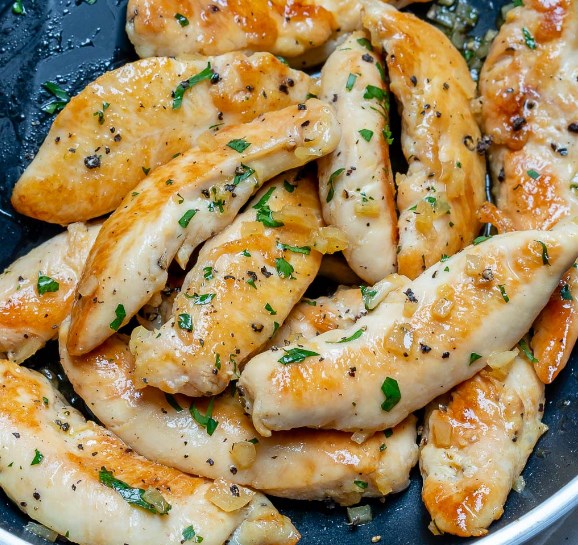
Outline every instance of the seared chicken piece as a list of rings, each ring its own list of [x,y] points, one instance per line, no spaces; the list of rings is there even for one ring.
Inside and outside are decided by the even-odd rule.
[[[278,513],[263,495],[238,487],[234,492],[227,486],[187,475],[137,455],[115,436],[93,422],[87,422],[79,412],[68,405],[43,375],[7,361],[0,361],[0,443],[2,450],[0,461],[0,485],[20,509],[41,523],[76,543],[96,545],[137,543],[155,545],[162,543],[177,545],[196,536],[196,541],[215,545],[224,543],[295,544],[300,536],[288,519]],[[219,504],[226,506],[231,500],[239,502],[229,511],[219,508]]]
[[[101,224],[86,225],[79,223],[70,225],[67,231],[52,238],[35,248],[8,267],[0,276],[0,355],[16,363],[20,363],[32,355],[48,341],[56,337],[61,323],[70,312],[77,283],[89,252],[100,228]]]
[[[387,88],[376,65],[382,64],[380,57],[371,50],[371,46],[364,32],[355,32],[329,57],[321,72],[321,98],[336,107],[337,117],[342,127],[341,141],[333,153],[319,160],[319,188],[325,222],[341,229],[346,235],[348,246],[343,252],[350,266],[359,277],[372,285],[396,270],[397,234],[397,214],[395,208],[395,191],[389,156],[388,139],[390,135],[388,121],[388,112],[384,101],[387,96]]]
[[[536,442],[547,428],[541,423],[544,407],[544,387],[537,377],[530,362],[516,356],[513,363],[499,369],[486,369],[456,388],[449,399],[434,403],[426,417],[420,455],[420,466],[424,482],[422,496],[431,517],[433,529],[461,536],[480,536],[487,533],[486,528],[495,520],[501,517],[507,496],[519,477]]]
[[[578,224],[572,223],[552,232],[531,231],[508,233],[468,248],[429,269],[417,279],[389,295],[377,308],[347,329],[331,331],[302,343],[263,353],[248,361],[238,384],[246,394],[247,407],[251,410],[255,427],[263,436],[270,436],[271,430],[290,429],[303,426],[338,429],[350,431],[383,429],[397,424],[413,411],[470,377],[483,368],[490,353],[509,349],[524,335],[556,286],[560,277],[578,255]],[[353,365],[358,369],[353,377],[348,371]]]
[[[439,261],[442,255],[452,255],[470,243],[479,231],[480,225],[475,214],[485,199],[485,161],[475,148],[481,136],[469,103],[475,97],[475,85],[471,78],[465,61],[446,36],[429,24],[408,13],[403,13],[377,0],[365,0],[364,25],[370,30],[374,46],[384,48],[391,84],[391,90],[399,102],[402,118],[402,150],[410,166],[406,175],[397,174],[400,249],[398,256],[398,273],[414,278],[431,265]]]
[[[275,346],[281,347],[288,344],[295,343],[301,339],[307,339],[334,329],[345,329],[352,325],[362,316],[368,314],[363,302],[362,291],[358,288],[351,288],[341,285],[333,295],[326,297],[320,297],[314,300],[304,299],[294,306],[288,317],[267,344],[268,348]]]
[[[194,148],[154,171],[123,202],[105,223],[88,258],[78,289],[79,297],[73,305],[71,331],[67,348],[76,355],[92,350],[134,315],[148,300],[166,285],[167,269],[175,254],[183,267],[195,247],[231,223],[238,211],[265,181],[286,170],[301,166],[311,159],[331,152],[339,141],[340,129],[331,108],[320,101],[312,99],[305,104],[266,114],[250,123],[225,128],[214,136],[207,135],[202,141],[204,147]]]
[[[142,327],[133,331],[131,345],[136,361],[135,381],[139,387],[154,386],[171,393],[177,392],[192,396],[214,395],[223,391],[232,379],[237,378],[243,362],[266,343],[302,296],[317,274],[321,261],[321,254],[309,245],[322,222],[316,181],[310,173],[294,171],[278,177],[259,192],[244,213],[238,216],[232,224],[204,245],[193,268],[187,275],[173,305],[172,317],[158,330],[148,331]]]
[[[409,471],[417,461],[415,419],[412,415],[389,433],[378,432],[360,444],[352,441],[351,434],[326,430],[302,430],[276,433],[272,438],[258,438],[249,416],[245,414],[237,396],[226,392],[218,398],[193,400],[183,396],[168,396],[155,388],[137,389],[133,378],[134,360],[123,337],[115,335],[88,355],[70,358],[65,349],[66,332],[63,328],[60,339],[62,364],[75,389],[103,424],[141,454],[160,463],[167,463],[185,472],[217,479],[223,478],[262,490],[269,494],[296,499],[321,500],[329,498],[347,505],[357,503],[361,497],[375,497],[402,490],[409,484]],[[212,435],[191,416],[189,409],[192,404],[203,415],[207,414],[209,403],[213,404],[211,416],[218,425]]]
[[[126,32],[140,57],[163,56],[176,56],[188,54],[214,55],[239,50],[266,51],[289,58],[301,56],[298,65],[323,62],[331,50],[326,42],[334,46],[336,36],[361,28],[361,4],[359,0],[232,0],[210,3],[193,0],[183,0],[176,5],[166,0],[128,0]],[[407,5],[412,1],[400,0],[398,6]]]
[[[100,76],[69,103],[56,118],[37,155],[15,186],[11,202],[19,212],[48,222],[65,224],[97,217],[115,209],[126,195],[152,170],[195,145],[200,134],[209,129],[216,131],[224,124],[246,123],[264,112],[276,110],[304,101],[311,85],[311,79],[304,73],[291,69],[272,55],[262,52],[248,57],[240,52],[201,60],[183,60],[160,58],[137,61]]]
[[[578,3],[566,0],[527,0],[524,5],[510,11],[491,48],[480,77],[483,129],[492,141],[489,152],[496,202],[503,215],[515,229],[549,229],[564,217],[575,217],[578,213],[578,117],[576,110],[578,95],[576,60],[578,53]],[[578,304],[568,291],[564,300],[557,292],[534,326],[535,335],[531,342],[537,359],[536,369],[541,380],[549,384],[564,367],[578,336]],[[576,271],[571,270],[565,284],[576,285]]]
[[[578,296],[578,272],[573,265],[563,277],[548,303],[532,326],[534,332],[531,342],[531,346],[533,350],[535,359],[534,366],[540,380],[546,384],[550,384],[564,368],[569,359],[578,336],[578,304],[576,300]]]

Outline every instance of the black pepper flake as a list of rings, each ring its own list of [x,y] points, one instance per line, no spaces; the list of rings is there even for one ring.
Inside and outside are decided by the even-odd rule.
[[[118,133],[114,136],[113,140],[116,142],[120,142],[122,140],[122,136]]]
[[[449,352],[443,352],[442,355],[442,359],[446,359],[449,358],[450,354]]]
[[[20,434],[21,433],[15,432],[12,434],[15,438],[19,439],[21,437]]]
[[[298,110],[305,111],[303,110],[307,110],[307,108],[305,104],[298,104],[297,106]]]
[[[418,303],[418,300],[415,296],[414,292],[410,289],[408,288],[407,290],[403,292],[406,296],[407,297],[409,302],[414,303]]]
[[[223,120],[223,114],[224,116],[223,112],[219,112],[217,116],[218,120],[221,121]]]
[[[287,78],[286,82],[289,88],[290,87],[294,87],[295,83],[293,79],[289,78]]]
[[[220,8],[216,5],[210,5],[209,8],[213,13],[216,13],[220,11]]]
[[[418,81],[416,76],[414,75],[413,74],[410,78],[410,80],[413,85],[413,86],[417,86],[417,81]]]
[[[264,265],[260,270],[264,277],[267,278],[271,277],[273,273],[272,273],[269,271],[267,269]]]
[[[569,132],[576,133],[578,133],[578,122],[573,122],[569,124],[567,128]]]
[[[350,367],[348,372],[349,376],[354,377],[355,377],[356,371],[356,367]]]
[[[428,353],[431,351],[431,347],[420,342],[420,349],[422,353]]]
[[[544,403],[540,403],[538,408],[539,412],[544,412]]]
[[[220,80],[221,79],[219,74],[215,72],[211,75],[210,79],[210,83],[213,84],[215,84],[219,82]]]
[[[36,491],[34,492],[33,493],[33,498],[36,500],[40,500],[40,494]]]
[[[338,95],[337,94],[333,94],[332,101],[332,102],[336,103],[334,102],[337,102],[338,98]]]
[[[260,333],[264,328],[263,324],[257,323],[252,323],[251,326],[252,330],[258,333]]]
[[[308,120],[304,121],[301,125],[301,127],[306,127],[310,125],[310,120]]]
[[[370,54],[366,53],[361,56],[362,60],[369,63],[373,63],[374,62],[374,58]]]
[[[443,87],[444,90],[448,90],[450,86],[449,85],[447,82],[444,82]]]
[[[230,472],[234,475],[236,475],[238,471],[238,469],[234,466],[230,466]]]
[[[256,281],[257,279],[257,274],[253,271],[247,271],[247,275],[251,280]]]
[[[562,156],[567,156],[568,154],[568,149],[563,147],[559,147],[557,144],[553,143],[550,144],[552,150]]]
[[[521,130],[527,122],[526,118],[525,118],[521,116],[517,116],[512,119],[512,130],[516,132]]]
[[[463,141],[464,145],[469,149],[467,150],[473,151],[477,148],[476,147],[474,143],[473,137],[469,135],[466,135],[463,139]]]
[[[484,135],[480,139],[479,138],[476,146],[476,150],[479,155],[484,155],[490,147],[492,143],[492,138],[488,135]]]
[[[234,484],[230,486],[230,489],[232,496],[236,497],[240,497],[240,493],[239,489],[237,485]]]
[[[499,172],[498,176],[498,180],[501,184],[502,183],[505,181],[505,171],[503,167],[502,167]]]
[[[215,462],[214,461],[214,460],[210,458],[206,460],[206,462],[209,466],[213,466]]]
[[[281,84],[279,87],[279,91],[285,94],[289,94],[287,85],[285,84]]]
[[[494,279],[494,275],[492,269],[490,268],[485,268],[482,273],[481,275],[483,279],[487,281],[491,281]]]
[[[202,188],[201,193],[205,198],[210,198],[210,193],[208,189],[203,189]]]
[[[226,280],[236,280],[236,278],[232,275],[225,275],[224,278]]]
[[[100,168],[101,165],[100,156],[96,155],[92,155],[84,158],[84,163],[86,167],[86,168],[91,169]]]

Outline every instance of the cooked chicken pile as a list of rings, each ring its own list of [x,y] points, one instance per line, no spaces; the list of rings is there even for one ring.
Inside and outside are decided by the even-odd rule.
[[[527,0],[510,11],[491,48],[477,88],[461,55],[444,35],[429,24],[381,0],[289,2],[236,0],[228,5],[188,0],[175,5],[164,0],[129,0],[126,31],[142,59],[101,76],[70,101],[55,120],[39,152],[15,186],[12,201],[18,212],[68,228],[14,263],[0,277],[0,486],[31,518],[73,542],[89,545],[196,543],[246,545],[297,543],[300,533],[262,494],[305,500],[331,499],[346,506],[406,489],[411,468],[419,461],[432,532],[479,537],[503,512],[504,503],[543,432],[544,387],[562,371],[578,335],[577,277],[578,239],[578,89],[576,79],[578,0]],[[62,366],[74,388],[101,424],[85,420],[40,373],[20,365],[52,339],[58,339]],[[333,294],[315,299],[303,298],[313,281],[332,267],[331,255],[341,252],[347,263],[332,271],[343,283]],[[390,160],[392,139],[400,139],[407,171],[394,173]],[[486,162],[493,182],[495,203],[485,202]],[[391,134],[390,115],[395,107],[401,116],[401,134]],[[426,408],[419,447],[414,412]],[[324,62],[319,79],[298,69]],[[483,223],[493,224],[495,236],[479,236]]]

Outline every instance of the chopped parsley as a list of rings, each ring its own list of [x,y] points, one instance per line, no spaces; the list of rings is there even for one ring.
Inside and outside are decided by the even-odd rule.
[[[213,268],[209,266],[203,268],[203,277],[207,280],[212,280],[213,278]]]
[[[183,409],[179,404],[176,399],[172,394],[166,393],[165,394],[165,398],[167,402],[174,410],[178,412],[182,412],[184,410]]]
[[[362,129],[358,131],[361,136],[366,142],[370,142],[372,138],[374,133],[370,130],[368,129]]]
[[[542,241],[536,240],[541,246],[542,250],[542,261],[543,265],[550,265],[548,252],[546,244]]]
[[[353,333],[351,336],[342,338],[338,341],[327,341],[333,344],[350,342],[351,341],[355,340],[361,337],[366,330],[366,327],[362,327]]]
[[[51,277],[43,275],[39,273],[37,283],[37,288],[39,295],[42,295],[49,292],[57,292],[59,289],[59,283]]]
[[[347,80],[346,85],[346,90],[350,92],[355,84],[355,83],[358,76],[354,74],[350,73]]]
[[[182,102],[185,92],[192,87],[205,80],[210,80],[215,73],[214,72],[209,61],[206,68],[197,74],[186,80],[181,82],[172,93],[173,102],[172,103],[172,109],[178,109],[182,106]]]
[[[506,303],[507,303],[510,301],[509,297],[506,292],[505,287],[504,285],[498,285],[498,287],[503,298]]]
[[[300,247],[296,246],[293,246],[279,242],[277,242],[277,248],[280,249],[284,250],[288,250],[294,253],[309,255],[311,250],[312,249],[308,246],[304,246]]]
[[[449,260],[449,256],[446,254],[442,254],[440,260],[441,262],[445,262],[445,261]]]
[[[182,531],[182,539],[181,543],[188,542],[186,541],[191,541],[194,543],[200,543],[203,541],[203,537],[200,536],[196,534],[194,529],[192,525],[191,525],[187,527]]]
[[[40,464],[44,458],[44,455],[37,449],[35,449],[35,454],[33,459],[30,464],[31,466]]]
[[[26,15],[26,11],[24,6],[22,0],[16,0],[12,5],[12,12],[17,15]]]
[[[303,361],[309,357],[318,356],[319,354],[315,352],[301,348],[294,348],[290,349],[283,349],[286,353],[277,361],[285,365],[292,363],[299,363]]]
[[[180,25],[181,27],[185,27],[189,25],[189,22],[188,18],[183,15],[179,13],[175,13],[174,17]]]
[[[528,176],[533,179],[535,180],[539,178],[540,177],[540,173],[537,171],[533,169],[531,169],[527,171]]]
[[[245,257],[251,257],[251,253],[246,249],[245,249],[240,253]]]
[[[148,175],[151,169],[150,167],[143,167],[145,166],[141,167],[143,172],[145,175],[146,176]]]
[[[42,84],[45,89],[54,97],[48,102],[44,104],[41,108],[45,113],[52,114],[56,113],[62,110],[70,100],[71,97],[60,86],[52,82],[48,81]]]
[[[99,482],[119,493],[124,500],[128,503],[142,508],[154,514],[158,514],[163,515],[168,514],[172,506],[156,491],[160,497],[160,501],[151,502],[147,500],[147,493],[144,489],[132,487],[126,483],[114,477],[113,473],[102,466],[99,472]]]
[[[354,480],[354,484],[361,489],[367,489],[368,487],[368,482],[367,482],[360,480]]]
[[[490,236],[479,236],[475,238],[473,242],[473,245],[477,245],[493,237]]]
[[[476,361],[482,358],[482,356],[476,353],[471,353],[469,359],[469,365],[471,365]]]
[[[235,176],[233,180],[233,185],[237,186],[240,183],[246,180],[255,173],[255,170],[243,164],[241,164],[235,171]]]
[[[370,51],[373,51],[373,48],[371,42],[366,38],[360,38],[356,40],[358,44]]]
[[[401,395],[398,383],[396,380],[388,376],[384,381],[381,386],[381,390],[385,397],[385,401],[381,405],[382,410],[388,412],[392,410],[398,403],[401,399]]]
[[[560,291],[560,294],[563,300],[573,300],[573,297],[571,293],[569,285],[566,282],[562,287]]]
[[[191,405],[189,410],[193,418],[201,427],[205,428],[209,436],[212,436],[218,425],[218,422],[212,418],[213,408],[214,402],[214,398],[211,398],[208,404],[207,409],[205,415],[204,415],[195,407],[194,403]]]
[[[103,102],[102,105],[102,109],[97,111],[93,113],[93,116],[98,117],[98,121],[99,125],[103,125],[105,121],[105,113],[108,108],[109,108],[110,104],[107,102]]]
[[[285,190],[290,193],[293,193],[296,187],[296,185],[291,184],[289,181],[285,180],[284,179],[283,185]]]
[[[522,32],[524,39],[526,45],[529,49],[534,50],[538,47],[537,46],[535,39],[527,28],[523,27]]]
[[[277,311],[273,309],[273,307],[268,303],[267,303],[264,308],[268,311],[270,315],[276,315],[277,313]]]
[[[280,227],[284,225],[284,223],[276,220],[273,217],[273,213],[268,204],[267,204],[272,194],[276,187],[271,187],[252,208],[257,210],[256,221],[262,222],[264,226],[273,228]]]
[[[239,153],[241,153],[245,151],[251,144],[251,143],[243,139],[233,139],[226,144],[228,147],[234,150]]]
[[[192,218],[194,217],[198,210],[194,209],[188,209],[178,221],[179,225],[183,228],[187,228]]]
[[[388,125],[382,130],[382,134],[384,138],[388,145],[392,145],[394,141],[389,125]]]
[[[275,262],[276,264],[276,268],[278,275],[282,278],[292,278],[292,274],[294,270],[293,266],[283,258],[276,258]]]
[[[200,295],[196,293],[192,295],[185,293],[185,297],[192,300],[194,305],[204,305],[208,304],[215,298],[216,294],[214,293],[204,294]]]
[[[123,322],[126,317],[126,312],[124,307],[122,304],[118,304],[115,310],[115,314],[116,318],[108,326],[115,331],[118,331]]]
[[[372,300],[377,294],[377,290],[371,288],[367,286],[360,286],[362,297],[364,304],[366,310],[370,310],[369,306]]]
[[[518,345],[526,357],[530,362],[534,364],[539,362],[539,361],[534,355],[532,351],[525,340],[521,339],[518,344]]]
[[[182,313],[178,315],[178,324],[179,328],[187,331],[190,332],[193,330],[193,326],[192,317],[187,313]]]
[[[335,191],[334,187],[334,183],[337,177],[341,175],[345,170],[345,168],[340,168],[336,170],[330,175],[328,182],[328,192],[326,198],[326,202],[329,203],[333,199]]]

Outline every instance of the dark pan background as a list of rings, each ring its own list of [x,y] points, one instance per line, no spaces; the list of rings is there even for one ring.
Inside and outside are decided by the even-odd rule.
[[[124,32],[126,0],[97,0],[93,6],[81,0],[24,0],[27,12],[25,16],[14,15],[11,10],[12,1],[0,0],[0,270],[34,246],[61,229],[19,216],[10,206],[9,199],[13,185],[37,150],[49,128],[51,117],[41,111],[40,106],[50,98],[40,85],[47,80],[56,81],[72,95],[78,93],[85,85],[104,72],[137,58]],[[381,543],[388,545],[449,545],[474,541],[445,536],[436,538],[427,529],[429,518],[420,501],[421,482],[418,471],[414,470],[410,487],[405,492],[386,498],[385,503],[371,502],[375,519],[364,527],[352,528],[347,525],[345,509],[322,503],[296,502],[274,499],[275,505],[292,519],[302,534],[302,545],[318,545],[330,543],[337,545],[371,543],[372,536],[381,535]],[[540,441],[524,473],[527,485],[521,495],[512,491],[501,520],[492,526],[493,531],[516,519],[546,499],[578,474],[576,463],[578,448],[578,367],[576,353],[571,363],[547,391],[546,422],[551,429]],[[28,519],[0,491],[0,526],[34,544],[46,544],[44,540],[22,530]],[[496,15],[504,1],[473,0],[473,4],[481,9],[483,15],[474,32],[480,35],[495,25]],[[55,351],[48,349],[40,357],[53,358]]]

